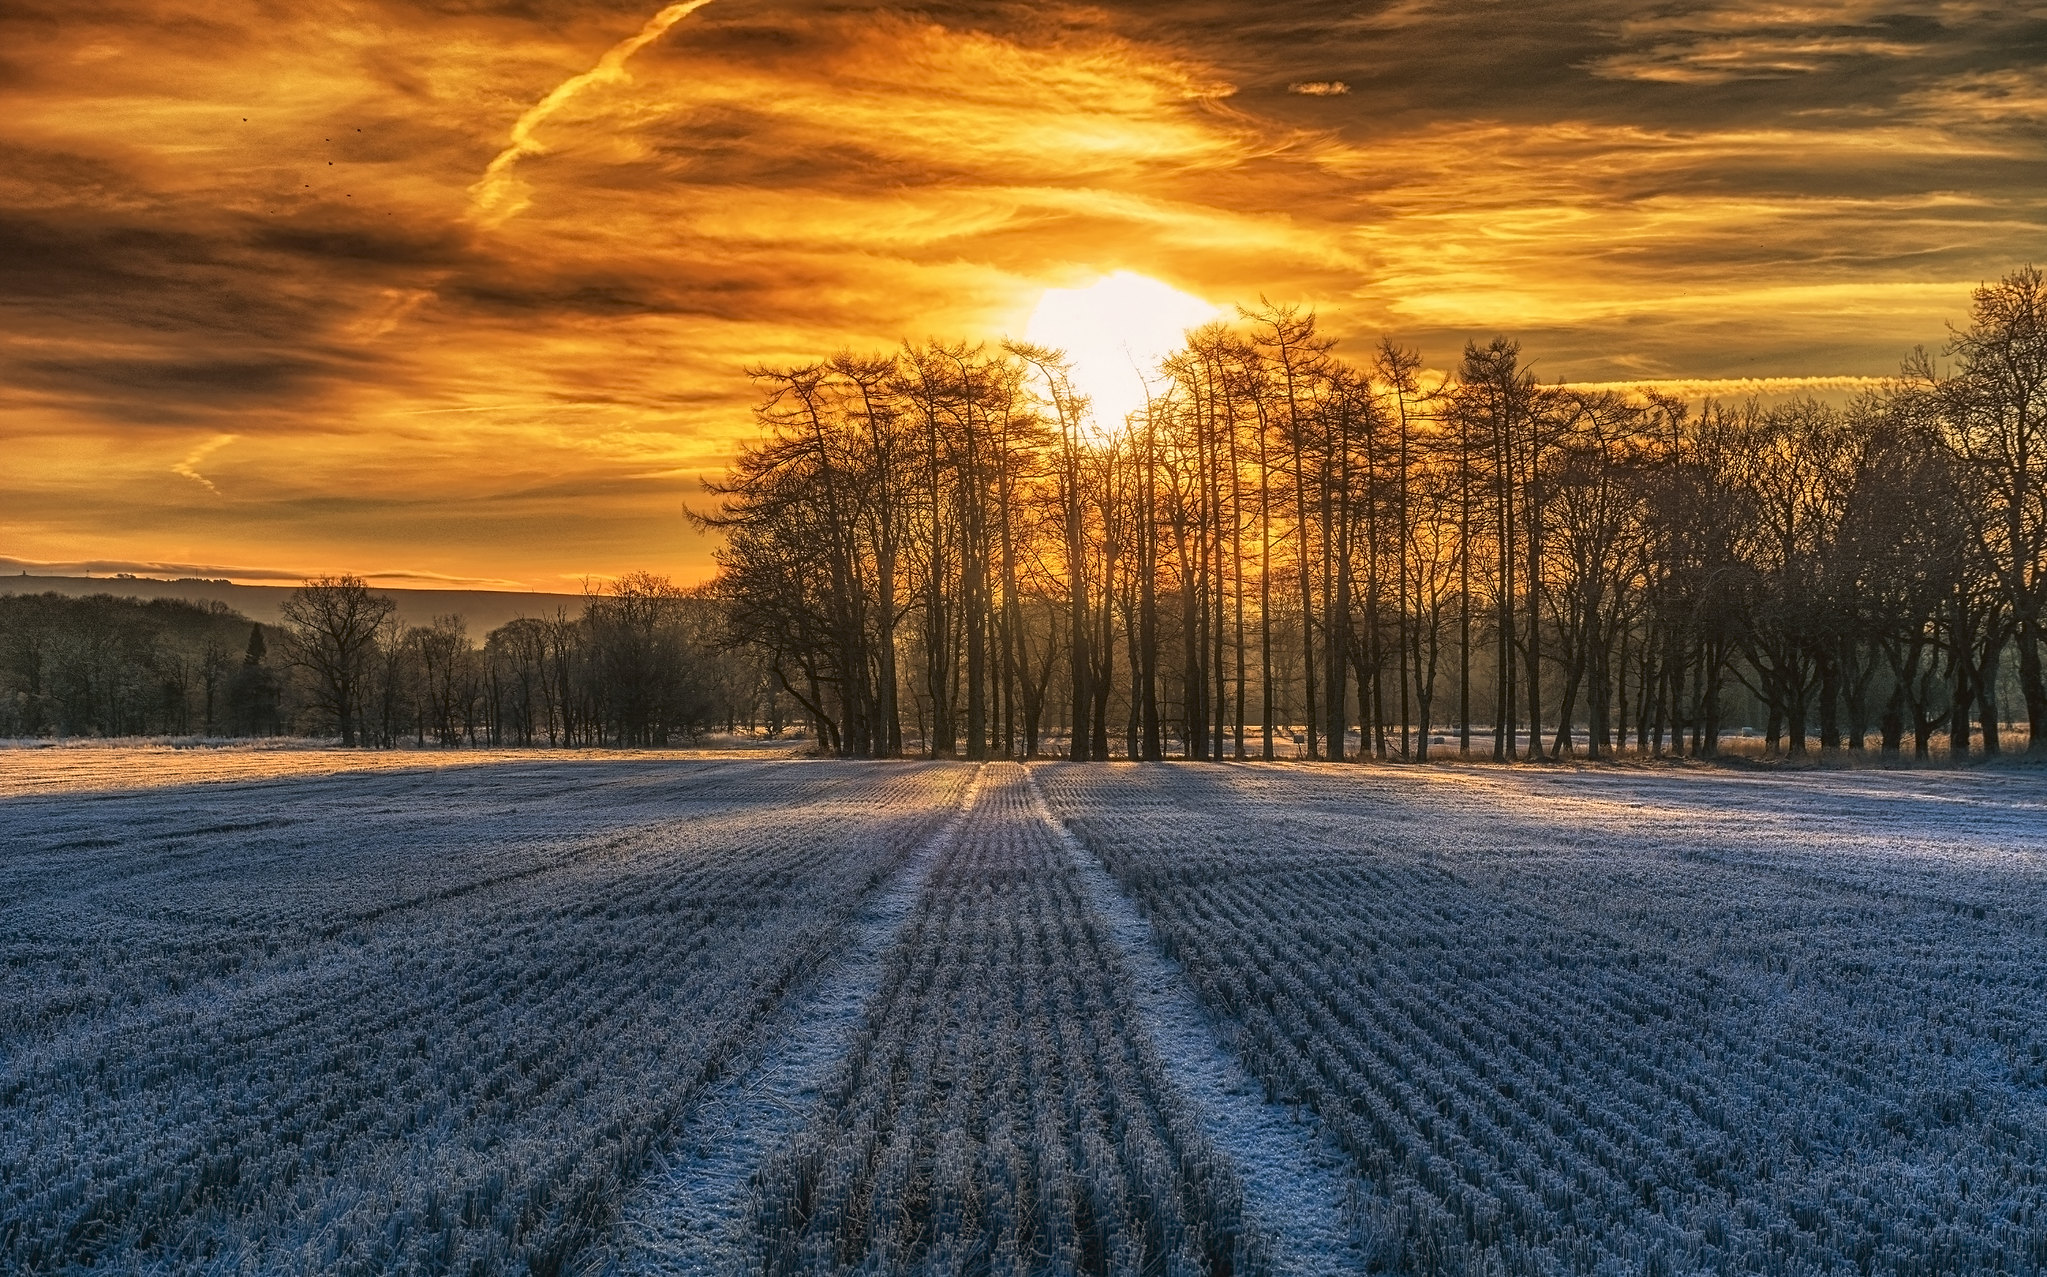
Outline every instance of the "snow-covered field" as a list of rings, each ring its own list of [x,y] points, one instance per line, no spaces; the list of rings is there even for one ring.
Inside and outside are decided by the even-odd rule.
[[[1751,773],[1706,770],[862,764],[785,759],[101,749],[0,754],[0,1271],[439,1272],[2037,1272],[2047,1267],[2047,777],[2036,771]]]

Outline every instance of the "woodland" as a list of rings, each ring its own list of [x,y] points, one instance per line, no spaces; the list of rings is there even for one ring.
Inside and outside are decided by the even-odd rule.
[[[727,643],[752,646],[813,722],[826,751],[851,756],[1254,758],[1607,757],[1619,751],[1714,756],[1736,699],[1758,708],[1765,752],[1793,758],[1837,750],[1962,757],[2047,749],[2047,282],[2030,266],[1975,291],[1967,325],[1853,401],[1704,402],[1539,381],[1515,340],[1468,343],[1451,373],[1428,375],[1422,355],[1387,338],[1362,357],[1339,350],[1309,310],[1269,302],[1198,330],[1154,371],[1145,406],[1121,423],[1096,419],[1063,352],[1018,342],[906,344],[899,352],[758,369],[760,438],[742,451],[699,521],[727,538],[711,593],[724,605]]]
[[[459,613],[407,625],[392,600],[356,577],[318,578],[292,594],[279,624],[261,625],[219,603],[43,595],[0,596],[0,738],[325,736],[349,747],[443,746],[642,747],[691,743],[712,730],[779,734],[794,703],[776,696],[748,652],[721,647],[715,607],[659,576],[638,572],[611,583],[576,610],[515,619],[476,639]]]

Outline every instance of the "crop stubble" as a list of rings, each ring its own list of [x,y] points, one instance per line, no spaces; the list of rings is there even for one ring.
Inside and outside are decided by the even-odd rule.
[[[1342,770],[1044,769],[1053,806],[1106,861],[1274,1097],[1312,1107],[1349,1150],[1376,1214],[1378,1263],[1396,1270],[1556,1272],[2037,1272],[2047,1263],[2047,949],[2041,826],[1997,814],[2032,801],[2009,791],[1960,806],[1896,800],[1911,779],[1846,798],[1816,781],[1752,820],[1711,806],[1745,794],[1738,784],[1684,794],[1653,779],[1578,778],[1603,809],[1575,815],[1567,782],[1524,793]],[[1989,842],[1956,833],[1974,817],[1996,834]]]
[[[0,950],[10,980],[0,1081],[0,1268],[19,1271],[88,1266],[327,1272],[557,1270],[608,1226],[618,1202],[687,1103],[789,987],[834,950],[858,901],[947,811],[966,774],[951,768],[709,764],[694,772],[656,766],[382,774],[309,784],[313,793],[266,785],[184,790],[172,812],[157,794],[81,812],[62,801],[14,799],[0,809],[8,849]]]
[[[740,1248],[749,1271],[1259,1271],[1269,1263],[1242,1186],[1286,1187],[1214,1130],[1215,1087],[1183,1086],[1198,1021],[1282,1109],[1309,1113],[1343,1150],[1368,1256],[1390,1271],[2036,1272],[2047,1266],[2047,828],[2040,799],[1993,776],[1816,779],[1235,767],[1038,767],[1046,799],[1150,923],[1138,929],[1045,820],[1023,768],[991,765],[971,811],[955,815],[973,770],[948,766],[612,760],[376,772],[0,801],[0,1269],[558,1272],[592,1263],[664,1151],[687,1145],[704,1097],[773,1047],[758,1032],[816,1010],[819,974],[853,965],[843,1051],[787,1149],[750,1169]],[[1157,1041],[1160,975],[1130,937],[1155,940],[1197,998]]]
[[[1242,1226],[1242,1189],[1167,1078],[1130,998],[1127,972],[1065,849],[1041,818],[1026,770],[1014,764],[992,764],[976,804],[934,868],[848,1058],[806,1128],[756,1180],[757,1272],[1229,1274],[1258,1266],[1251,1239]]]

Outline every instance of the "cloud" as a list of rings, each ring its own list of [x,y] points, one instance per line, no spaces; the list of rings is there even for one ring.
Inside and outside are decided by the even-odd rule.
[[[1686,400],[1718,399],[1777,398],[1805,395],[1843,396],[1878,390],[1891,382],[1892,378],[1860,376],[1812,376],[1804,377],[1690,378],[1646,378],[1600,382],[1566,382],[1569,389],[1592,391],[1656,391]]]
[[[1720,4],[1627,19],[1614,29],[1622,49],[1588,63],[1595,74],[1610,78],[1715,85],[1741,79],[1786,77],[1827,71],[1843,63],[1910,58],[1943,33],[1944,24],[1933,16],[1910,22],[1881,7],[1857,3],[1812,5]]]
[[[220,495],[218,487],[208,478],[198,471],[197,467],[210,456],[235,440],[237,436],[230,434],[219,435],[196,446],[180,461],[171,467],[172,473],[197,483],[216,496]]]
[[[524,156],[542,154],[545,149],[535,136],[538,128],[586,88],[623,80],[627,62],[643,48],[662,37],[683,18],[709,4],[712,0],[686,0],[665,6],[648,19],[639,32],[611,46],[591,69],[571,77],[552,89],[513,123],[509,144],[494,157],[471,192],[474,213],[487,225],[496,225],[526,207],[526,201],[514,192],[512,168]]]
[[[100,559],[73,561],[43,561],[0,556],[0,574],[38,576],[110,576],[121,574],[165,580],[222,580],[240,584],[297,585],[320,576],[341,574],[332,570],[306,570],[124,559]],[[408,586],[490,590],[526,588],[522,582],[501,578],[457,576],[405,568],[354,571],[373,585],[401,588]]]
[[[1690,3],[1652,8],[1595,0],[1529,5],[1321,0],[1250,9],[1224,0],[1120,0],[1092,6],[951,0],[914,9],[746,0],[680,14],[651,0],[463,0],[249,13],[196,0],[23,0],[0,11],[0,526],[11,551],[47,560],[390,565],[456,578],[535,580],[644,566],[695,579],[710,553],[679,512],[752,427],[746,367],[936,335],[1017,332],[1040,293],[1127,268],[1220,302],[1266,294],[1305,301],[1353,345],[1386,330],[1447,362],[1467,338],[1514,332],[1549,379],[1712,384],[1884,376],[1913,342],[1938,343],[1975,283],[2047,251],[2047,192],[2040,184],[2047,25],[2021,9],[1965,3]]]

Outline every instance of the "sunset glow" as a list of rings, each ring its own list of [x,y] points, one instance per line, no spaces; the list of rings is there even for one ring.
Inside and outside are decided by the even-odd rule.
[[[1120,428],[1131,413],[1141,410],[1147,401],[1147,374],[1156,383],[1156,364],[1181,345],[1185,332],[1221,316],[1219,308],[1156,280],[1121,270],[1083,288],[1046,290],[1032,312],[1024,335],[1029,342],[1065,351],[1072,362],[1074,387],[1091,400],[1094,418],[1103,429]]]
[[[642,567],[702,580],[714,544],[680,517],[752,429],[750,368],[940,336],[980,341],[1027,330],[1072,348],[1102,417],[1115,420],[1142,396],[1128,363],[1209,305],[1226,316],[1261,297],[1312,307],[1349,351],[1389,334],[1449,368],[1467,339],[1512,333],[1546,381],[1829,386],[1890,374],[1915,343],[1937,348],[1976,284],[2047,252],[2038,116],[2047,92],[2030,20],[1997,6],[1948,5],[1919,18],[1854,3],[1789,8],[1721,2],[1653,13],[1595,4],[1525,13],[1453,4],[1318,5],[1217,16],[1179,6],[832,8],[748,0],[671,4],[249,6],[158,0],[118,8],[27,0],[0,15],[0,565],[278,579],[355,569],[389,582],[518,583],[546,589]]]

